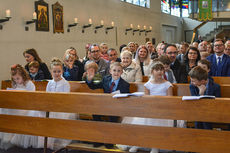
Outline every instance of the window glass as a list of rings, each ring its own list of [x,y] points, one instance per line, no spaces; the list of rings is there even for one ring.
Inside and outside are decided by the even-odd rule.
[[[171,0],[171,15],[174,15],[180,17],[180,1],[178,0]]]
[[[189,5],[189,1],[187,0],[182,0],[182,17],[188,17],[189,16],[188,7]]]
[[[170,14],[170,9],[169,0],[161,0],[161,8],[162,12],[169,14]]]
[[[136,5],[144,7],[150,8],[150,0],[121,0],[121,1],[130,3]]]

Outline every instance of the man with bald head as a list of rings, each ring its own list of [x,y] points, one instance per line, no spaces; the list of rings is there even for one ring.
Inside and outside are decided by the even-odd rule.
[[[169,44],[165,47],[164,51],[165,55],[167,55],[169,58],[171,62],[170,68],[171,68],[173,72],[176,79],[177,83],[186,83],[188,82],[187,78],[187,74],[185,65],[181,63],[180,62],[176,57],[178,53],[177,47],[173,44]]]

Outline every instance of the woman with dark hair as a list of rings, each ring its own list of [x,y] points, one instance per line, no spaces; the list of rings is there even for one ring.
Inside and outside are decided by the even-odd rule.
[[[23,56],[24,56],[27,62],[26,66],[25,64],[25,68],[29,73],[29,68],[28,66],[30,62],[34,61],[38,61],[40,66],[39,65],[39,70],[40,70],[44,73],[45,79],[52,79],[50,72],[46,64],[42,62],[42,61],[37,53],[37,51],[35,49],[31,48],[32,49],[27,49],[27,50],[23,52]]]
[[[197,66],[198,61],[201,59],[200,53],[198,49],[195,47],[189,47],[184,57],[184,63],[186,66],[186,70],[187,74],[188,74],[190,70],[196,66]]]

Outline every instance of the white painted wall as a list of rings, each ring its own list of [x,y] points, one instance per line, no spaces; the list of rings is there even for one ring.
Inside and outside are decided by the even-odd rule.
[[[137,42],[141,44],[145,43],[145,38],[156,38],[157,43],[161,41],[162,33],[162,25],[168,25],[176,27],[176,31],[175,42],[180,42],[182,37],[182,26],[179,18],[162,13],[161,12],[160,0],[151,0],[151,8],[149,9],[136,6],[116,0],[59,0],[59,3],[64,6],[64,22],[65,34],[53,34],[52,16],[51,5],[57,1],[55,0],[46,0],[49,4],[50,32],[35,32],[35,24],[29,25],[29,31],[25,31],[25,21],[31,19],[34,11],[34,0],[0,0],[0,16],[2,19],[5,15],[5,9],[11,9],[12,19],[8,22],[2,23],[4,29],[0,31],[0,63],[1,67],[0,76],[0,80],[10,79],[10,65],[17,63],[25,65],[25,60],[22,55],[23,51],[29,48],[35,48],[38,52],[42,60],[49,65],[50,59],[55,56],[61,58],[62,58],[64,52],[68,47],[72,46],[76,48],[80,57],[84,57],[84,47],[86,43],[97,43],[106,42],[111,47],[118,49],[121,44],[133,41]],[[93,24],[97,25],[100,24],[100,20],[104,20],[105,26],[109,26],[112,20],[117,28],[117,35],[118,45],[116,45],[115,30],[110,30],[106,36],[104,29],[99,29],[97,34],[94,34],[93,28],[86,29],[84,34],[81,33],[81,26],[88,23],[88,18],[92,18]],[[124,35],[124,31],[131,23],[135,26],[139,25],[143,27],[144,25],[153,27],[153,31],[146,36],[132,35],[129,31],[128,35]],[[74,17],[78,17],[79,24],[77,27],[71,28],[71,32],[67,34],[67,25],[73,22]]]

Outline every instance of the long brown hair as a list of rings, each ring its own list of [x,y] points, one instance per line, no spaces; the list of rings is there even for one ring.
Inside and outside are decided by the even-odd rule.
[[[34,60],[38,61],[40,64],[42,61],[37,53],[37,51],[33,48],[29,49],[27,49],[27,50],[23,52],[23,54],[24,58],[26,53],[32,55],[34,58]]]
[[[26,83],[29,79],[30,81],[30,78],[26,70],[19,64],[14,64],[16,65],[12,65],[11,68],[11,76],[12,84],[13,88],[16,88],[17,85],[15,81],[13,80],[13,76],[17,75],[17,74],[21,76],[23,80],[23,85],[26,85]]]

